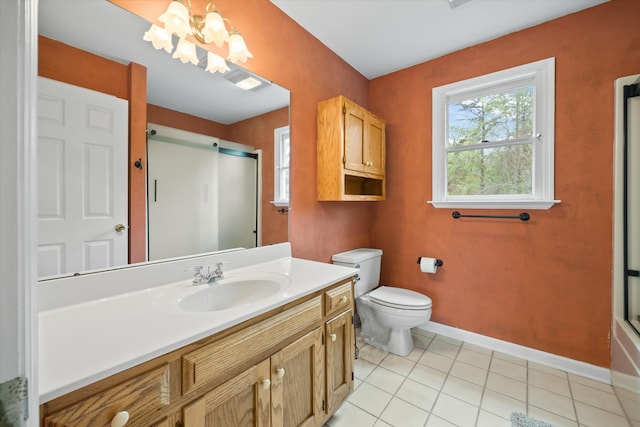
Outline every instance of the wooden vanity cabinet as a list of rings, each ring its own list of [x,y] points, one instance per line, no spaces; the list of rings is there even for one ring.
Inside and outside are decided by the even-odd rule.
[[[341,95],[318,104],[317,134],[318,183],[317,193],[318,200],[385,200],[385,145],[386,141],[385,122],[381,119],[357,104]]]
[[[319,327],[283,349],[271,357],[271,380],[272,388],[271,392],[272,406],[271,420],[272,426],[288,426],[311,427],[320,426],[325,418],[324,407],[325,381],[324,382],[325,362],[323,341],[323,328]]]
[[[41,425],[49,427],[97,427],[108,426],[119,411],[128,411],[130,418],[126,426],[165,427],[243,426],[278,427],[321,427],[353,390],[353,281],[347,279],[308,296],[180,349],[80,389],[41,405]]]
[[[265,360],[209,391],[205,395],[190,403],[183,408],[183,427],[227,426],[268,427],[270,423],[271,398],[270,393],[270,365],[269,360]]]
[[[325,323],[326,348],[326,412],[332,415],[353,391],[354,373],[353,369],[354,359],[354,345],[353,306],[354,302],[353,295],[353,288],[351,283],[347,283],[325,292],[325,312],[327,319]]]

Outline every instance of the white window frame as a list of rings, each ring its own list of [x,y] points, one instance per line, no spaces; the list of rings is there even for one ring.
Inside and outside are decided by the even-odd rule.
[[[555,107],[555,58],[549,58],[520,66],[439,87],[433,89],[432,136],[432,200],[428,202],[437,208],[519,209],[548,209],[560,201],[554,199],[554,129]],[[475,195],[453,196],[447,194],[447,105],[449,100],[501,92],[524,80],[530,80],[535,87],[535,110],[533,144],[532,195]]]
[[[290,145],[290,134],[289,125],[274,129],[274,199],[272,202],[275,206],[284,207],[289,207],[289,198],[285,196],[287,193],[281,185],[282,181],[281,177],[285,171],[290,170],[290,164],[281,164],[281,152],[283,148],[284,141],[289,140]]]

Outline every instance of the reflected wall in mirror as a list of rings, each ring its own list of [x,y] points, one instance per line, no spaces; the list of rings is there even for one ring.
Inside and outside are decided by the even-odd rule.
[[[39,138],[39,160],[48,172],[39,175],[40,188],[47,188],[47,192],[39,192],[40,204],[49,210],[39,213],[40,230],[47,224],[70,236],[60,221],[68,215],[67,206],[77,205],[83,217],[107,217],[109,226],[90,242],[75,239],[74,249],[58,244],[44,244],[39,250],[39,259],[46,259],[46,269],[38,276],[65,275],[117,265],[109,240],[125,240],[128,264],[148,261],[148,220],[147,194],[152,185],[147,185],[147,127],[151,123],[253,147],[261,156],[259,199],[257,203],[261,228],[257,241],[265,245],[287,241],[288,214],[272,204],[274,180],[274,129],[289,125],[289,92],[268,80],[264,88],[256,91],[245,91],[234,86],[219,73],[209,74],[203,67],[184,64],[162,51],[156,50],[141,38],[151,23],[105,0],[49,0],[39,3],[39,75],[44,78],[62,82],[126,101],[128,138],[121,142],[126,146],[125,165],[117,164],[109,149],[92,139],[74,158],[64,160],[66,137],[55,134]],[[119,169],[124,169],[126,188],[112,191],[118,196],[126,195],[126,219],[111,218],[114,198],[98,189],[107,187],[101,179]],[[55,104],[70,106],[65,92],[61,103],[48,96],[39,96],[39,124],[70,112],[64,109],[56,113]],[[101,106],[78,115],[98,126],[98,133],[111,133],[112,115]],[[72,198],[64,174],[75,164],[80,165],[80,177],[70,181],[80,182],[80,201]],[[74,255],[82,261],[67,267],[69,254]],[[228,64],[233,71],[241,68]],[[185,192],[193,191],[186,186]]]

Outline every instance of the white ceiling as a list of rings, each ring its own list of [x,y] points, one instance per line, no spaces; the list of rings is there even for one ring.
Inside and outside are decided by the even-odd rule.
[[[270,0],[278,7],[367,78],[372,79],[486,41],[606,2],[605,0],[453,0],[459,6],[451,8],[448,0]]]
[[[277,6],[366,77],[370,79],[561,16],[602,3],[607,0],[454,0],[461,5],[451,10],[448,0],[270,0]],[[219,122],[228,124],[288,105],[289,92],[275,85],[256,92],[242,91],[223,79],[219,73],[212,75],[197,67],[179,62],[163,51],[156,50],[141,38],[149,26],[148,22],[104,0],[40,0],[39,5],[39,30],[41,34],[85,50],[125,63],[134,61],[147,67],[147,96],[150,103]]]

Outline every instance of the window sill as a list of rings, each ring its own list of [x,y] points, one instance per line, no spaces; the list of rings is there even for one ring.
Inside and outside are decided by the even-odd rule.
[[[544,210],[549,209],[555,204],[561,203],[560,200],[484,200],[453,200],[447,201],[427,201],[436,208],[457,208],[480,209],[523,209]]]
[[[281,207],[287,207],[289,206],[289,202],[279,201],[271,201],[270,203],[274,205],[274,206]]]

